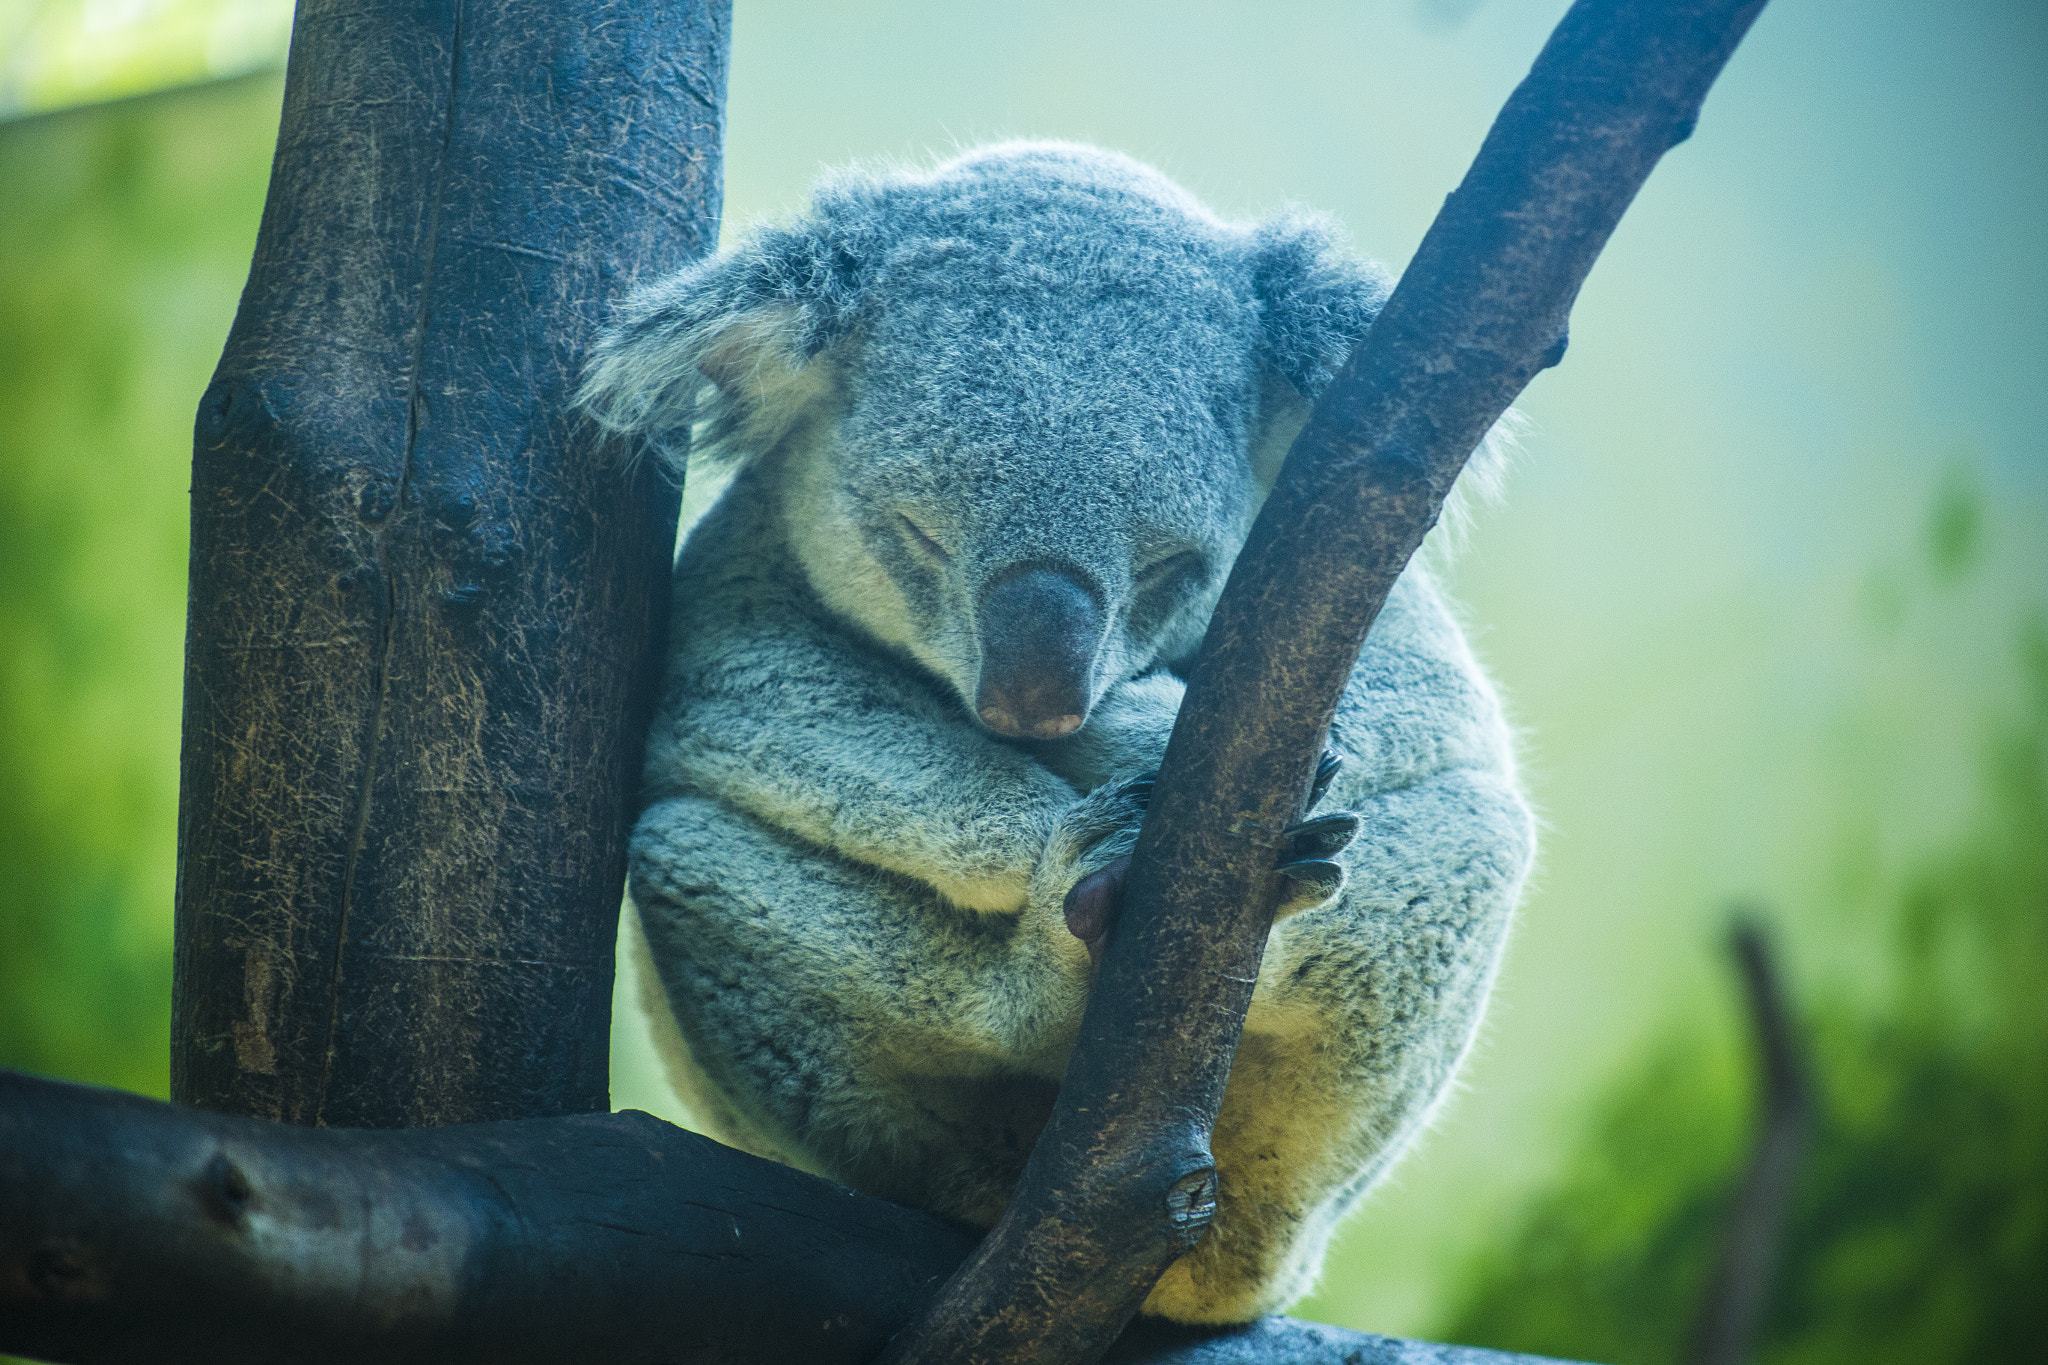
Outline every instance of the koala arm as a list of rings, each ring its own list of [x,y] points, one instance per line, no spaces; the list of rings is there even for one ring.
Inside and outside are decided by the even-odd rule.
[[[1026,752],[990,735],[908,664],[845,633],[818,612],[759,508],[736,487],[691,535],[677,564],[670,659],[661,707],[650,735],[645,781],[648,802],[687,792],[703,793],[853,861],[913,878],[960,906],[983,911],[1014,911],[1023,905],[1047,844],[1079,796],[1073,787]]]
[[[1087,951],[1060,923],[1059,896],[1034,895],[1022,916],[979,914],[950,905],[925,885],[850,862],[707,796],[688,794],[659,800],[644,812],[631,842],[631,885],[666,998],[688,1047],[668,1056],[686,1091],[714,1101],[693,1115],[721,1140],[883,1196],[987,1226],[997,1217],[1051,1107],[1085,1002],[1090,976]]]
[[[1185,691],[1185,684],[1170,672],[1158,670],[1112,685],[1095,705],[1084,728],[1066,739],[1028,742],[1027,748],[1040,762],[1079,790],[1088,793],[1110,782],[1156,771],[1162,759]]]

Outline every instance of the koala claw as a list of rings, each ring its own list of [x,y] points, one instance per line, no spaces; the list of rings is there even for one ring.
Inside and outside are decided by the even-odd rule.
[[[1285,879],[1281,900],[1275,911],[1276,920],[1327,904],[1340,893],[1346,882],[1346,870],[1333,860],[1303,859],[1281,864],[1276,869]]]
[[[1276,862],[1276,870],[1290,882],[1275,913],[1280,918],[1327,903],[1341,892],[1347,878],[1344,867],[1331,859],[1352,841],[1362,824],[1359,816],[1351,811],[1336,811],[1301,821],[1284,831],[1285,842]],[[1334,775],[1334,755],[1325,754],[1324,766]]]
[[[1329,859],[1349,845],[1359,830],[1361,823],[1359,816],[1349,811],[1336,811],[1304,820],[1284,830],[1283,835],[1286,841],[1278,861],[1284,864],[1306,859]]]
[[[1345,761],[1342,753],[1326,748],[1320,758],[1312,784],[1305,810],[1312,810],[1323,797]]]
[[[1276,869],[1281,875],[1299,884],[1301,892],[1317,892],[1316,904],[1328,899],[1341,889],[1346,877],[1343,867],[1332,860],[1304,859],[1278,865]]]

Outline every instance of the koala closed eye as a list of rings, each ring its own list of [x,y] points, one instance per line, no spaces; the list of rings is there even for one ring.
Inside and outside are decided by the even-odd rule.
[[[954,557],[937,539],[906,513],[898,513],[898,519],[913,545],[942,565],[951,561]]]
[[[1157,559],[1140,569],[1136,577],[1136,590],[1143,592],[1177,584],[1183,580],[1203,577],[1204,559],[1199,551],[1186,550]]]
[[[1189,571],[1199,568],[1201,561],[1200,552],[1192,550],[1183,550],[1153,560],[1138,571],[1138,581],[1142,583],[1156,582],[1173,573]]]

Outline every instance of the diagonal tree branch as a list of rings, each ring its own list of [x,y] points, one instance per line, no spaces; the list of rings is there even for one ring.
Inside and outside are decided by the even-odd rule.
[[[1214,1208],[1215,1173],[1208,1143],[1271,923],[1281,831],[1299,817],[1338,697],[1390,587],[1428,531],[1468,454],[1532,377],[1563,357],[1570,305],[1608,236],[1661,155],[1692,132],[1703,97],[1764,0],[1577,0],[1497,119],[1466,179],[1445,205],[1378,320],[1314,410],[1236,564],[1196,663],[1135,856],[1120,927],[1106,955],[1055,1110],[1004,1216],[924,1315],[884,1353],[889,1364],[1094,1360],[1115,1337],[1171,1261],[1196,1244]]]

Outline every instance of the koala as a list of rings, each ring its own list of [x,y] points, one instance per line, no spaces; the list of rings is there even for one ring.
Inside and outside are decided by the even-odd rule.
[[[579,400],[588,413],[674,461],[730,472],[730,485],[685,539],[675,565],[672,636],[629,867],[679,1091],[705,1129],[730,1145],[974,1225],[995,1221],[1056,1098],[1129,852],[1203,632],[1228,571],[1306,413],[1390,292],[1387,274],[1340,251],[1326,222],[1293,213],[1246,225],[1222,221],[1154,169],[1076,144],[1016,143],[984,148],[927,171],[843,172],[821,182],[807,211],[631,296],[594,354]],[[1315,823],[1305,872],[1276,919],[1213,1137],[1221,1188],[1213,1227],[1149,1294],[1144,1311],[1187,1322],[1239,1322],[1283,1307],[1311,1287],[1334,1227],[1428,1122],[1472,1040],[1534,845],[1501,706],[1422,563],[1401,575],[1349,681],[1329,736],[1326,804],[1351,813]]]

